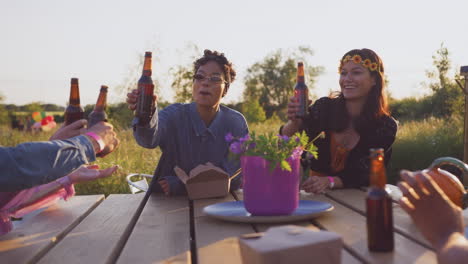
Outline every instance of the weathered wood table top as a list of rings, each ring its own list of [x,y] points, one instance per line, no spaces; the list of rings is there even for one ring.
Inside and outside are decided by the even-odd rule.
[[[15,223],[15,229],[10,233],[0,237],[0,263],[148,263],[190,263],[195,256],[199,263],[241,263],[238,237],[244,234],[264,231],[270,227],[279,224],[253,224],[228,222],[211,218],[203,214],[203,208],[208,205],[241,199],[243,192],[237,192],[224,198],[197,200],[190,203],[186,197],[170,197],[152,194],[145,203],[144,194],[126,194],[110,195],[105,199],[103,195],[77,196],[66,202],[61,202],[40,212],[25,217],[20,221]],[[344,243],[342,251],[342,263],[436,263],[435,253],[417,230],[409,216],[394,202],[395,251],[388,253],[373,253],[368,251],[365,215],[365,192],[357,189],[333,190],[322,195],[301,194],[301,199],[328,202],[334,206],[333,210],[313,219],[301,222],[287,223],[335,232],[342,236]],[[193,217],[191,222],[191,207]]]

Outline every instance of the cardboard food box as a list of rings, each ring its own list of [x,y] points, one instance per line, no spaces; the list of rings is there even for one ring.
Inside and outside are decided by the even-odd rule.
[[[313,263],[330,264],[341,264],[342,238],[334,232],[322,231],[316,231],[303,227],[291,225],[285,226],[273,227],[267,230],[263,235],[250,237],[244,237],[239,240],[242,259],[242,263],[247,264],[274,264],[278,263],[299,264]]]
[[[230,186],[230,180],[229,176],[226,172],[210,163],[205,164],[199,165],[190,171],[189,175],[186,174],[184,170],[176,166],[174,169],[175,172],[181,181],[185,183],[188,195],[191,200],[199,199],[221,197],[227,196],[229,192]]]

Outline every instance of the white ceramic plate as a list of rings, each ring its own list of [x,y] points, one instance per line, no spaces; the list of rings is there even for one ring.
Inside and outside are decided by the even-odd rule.
[[[220,203],[207,206],[203,209],[205,214],[215,218],[233,222],[254,223],[283,223],[299,221],[314,218],[326,212],[333,210],[334,208],[331,204],[324,202],[308,200],[301,200],[296,211],[289,215],[273,216],[256,216],[252,215],[246,211],[243,201],[236,201]]]

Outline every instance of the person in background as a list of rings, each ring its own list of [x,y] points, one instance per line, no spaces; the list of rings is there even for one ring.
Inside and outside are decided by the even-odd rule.
[[[221,99],[226,95],[230,85],[235,79],[236,73],[228,59],[223,54],[216,51],[205,50],[203,56],[194,62],[194,71],[192,93],[194,102],[186,104],[173,104],[160,111],[156,108],[150,123],[147,127],[140,126],[134,123],[134,137],[139,145],[146,148],[154,148],[158,146],[162,149],[162,154],[155,172],[152,184],[155,192],[162,192],[169,195],[179,195],[186,194],[185,184],[176,176],[174,169],[177,166],[188,173],[198,165],[209,162],[231,175],[241,166],[237,163],[228,159],[229,146],[224,137],[229,133],[236,137],[241,137],[248,134],[248,127],[244,116],[238,112],[220,104]],[[138,90],[134,90],[126,96],[130,110],[135,110],[138,96]],[[239,188],[242,179],[238,175],[231,183],[231,190]]]
[[[448,263],[452,264],[463,263],[467,263],[468,257],[468,241],[465,237],[464,233],[464,222],[461,208],[454,204],[437,184],[429,175],[421,171],[417,172],[402,171],[400,175],[403,181],[398,184],[403,195],[399,201],[400,206],[408,213],[422,234],[432,246],[436,252],[439,263]],[[438,213],[433,213],[435,209]]]
[[[299,104],[295,98],[291,97],[288,107],[288,122],[280,128],[280,134],[290,136],[296,132],[305,130],[310,139],[315,139],[320,133],[325,132],[325,139],[317,139],[314,143],[318,148],[319,159],[305,159],[302,165],[310,169],[309,176],[300,187],[307,192],[322,193],[327,189],[365,186],[369,184],[368,174],[369,170],[368,157],[370,148],[383,148],[385,152],[385,162],[388,163],[391,157],[391,147],[395,139],[397,128],[397,121],[390,116],[387,104],[387,99],[385,90],[384,67],[381,59],[375,52],[369,49],[354,49],[343,55],[339,67],[339,83],[341,91],[330,96],[321,98],[309,107],[307,116],[302,119],[296,117]]]

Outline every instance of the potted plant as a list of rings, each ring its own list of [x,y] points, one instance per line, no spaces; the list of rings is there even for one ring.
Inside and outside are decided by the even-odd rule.
[[[227,134],[225,138],[230,145],[230,149],[231,155],[240,158],[243,177],[243,184],[244,204],[247,211],[253,215],[285,215],[293,213],[297,207],[299,202],[300,166],[300,159],[303,151],[306,151],[315,158],[318,156],[317,149],[313,143],[321,134],[311,142],[305,132],[297,133],[291,137],[270,134],[257,136],[254,132],[241,138],[234,138],[231,134]]]

